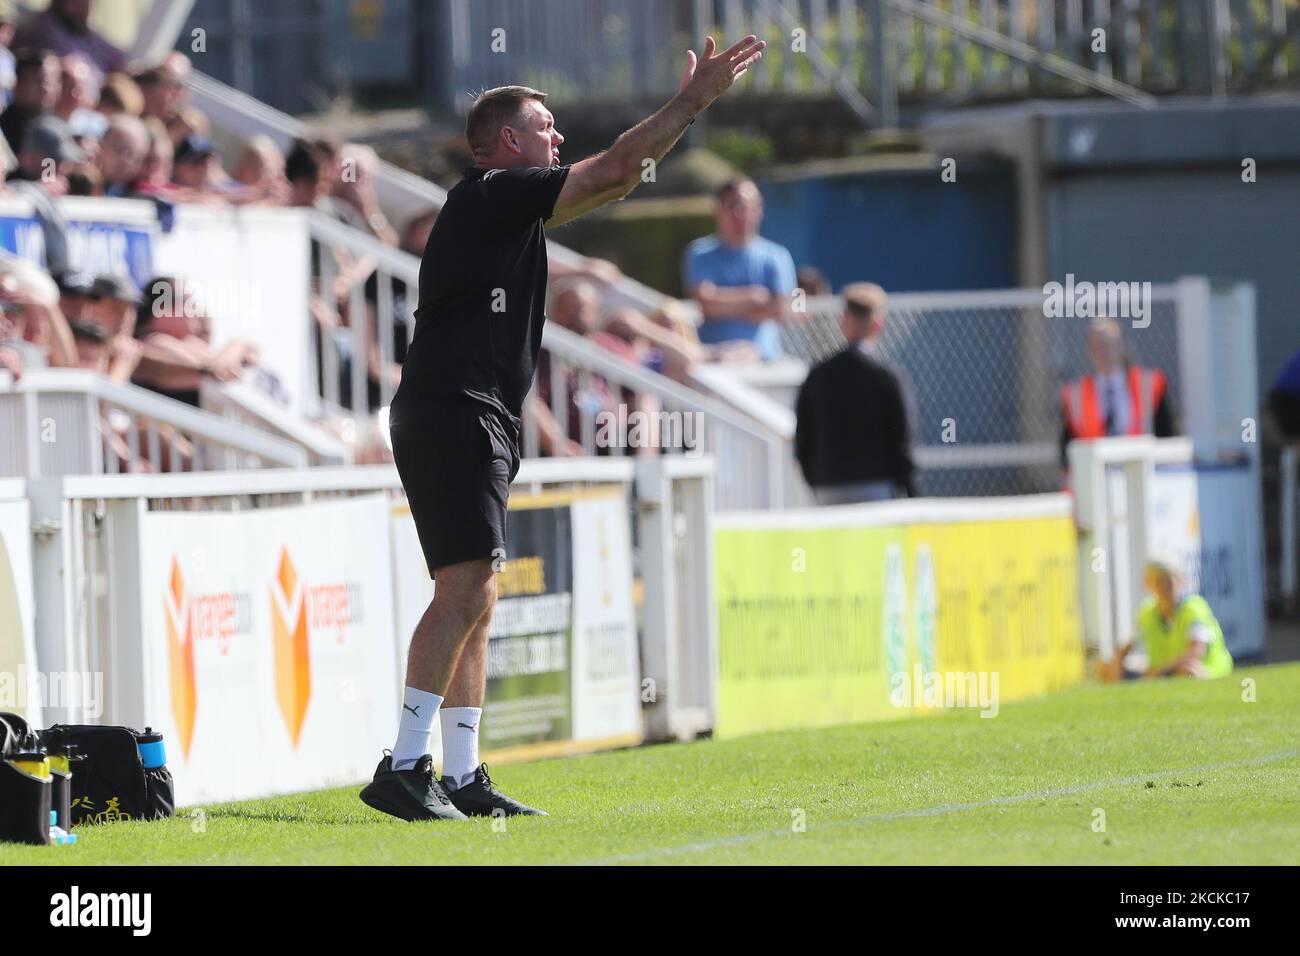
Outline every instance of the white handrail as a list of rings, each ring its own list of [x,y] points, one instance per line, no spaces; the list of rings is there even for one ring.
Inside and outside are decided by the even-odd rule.
[[[71,475],[62,477],[60,486],[62,497],[104,499],[135,498],[196,498],[352,491],[401,491],[402,484],[395,466],[386,464],[316,467],[314,468],[273,468],[236,472],[197,472],[170,474]],[[608,483],[629,483],[635,479],[635,463],[630,460],[571,457],[523,461],[513,486]],[[708,473],[710,466],[706,458],[690,472]]]
[[[245,382],[222,382],[205,378],[200,385],[201,408],[222,418],[245,425],[251,424],[263,432],[286,440],[306,450],[313,464],[346,464],[352,460],[352,453],[345,443],[279,405],[257,389]]]
[[[685,410],[698,411],[716,418],[718,422],[737,429],[752,437],[766,441],[780,441],[786,437],[777,429],[737,410],[728,404],[696,391],[669,378],[647,370],[605,350],[581,336],[553,323],[547,323],[543,333],[543,347],[564,358],[579,364],[621,386],[640,391],[650,392],[674,402]]]
[[[271,464],[294,467],[305,467],[307,455],[302,448],[289,442],[242,427],[183,403],[138,386],[117,383],[94,371],[68,368],[46,368],[27,371],[18,382],[13,382],[7,374],[0,376],[0,396],[7,393],[37,396],[44,394],[74,394],[99,401],[133,415],[147,417],[157,424],[169,425],[204,442],[235,452],[255,456]],[[29,436],[38,432],[37,407],[34,402],[24,402],[25,431]],[[132,420],[131,439],[138,442],[137,424]]]
[[[713,485],[719,508],[746,507],[785,507],[792,503],[795,479],[791,473],[792,437],[735,407],[615,355],[579,335],[549,322],[543,332],[543,347],[553,356],[552,381],[564,362],[580,369],[580,379],[594,373],[613,385],[641,395],[655,396],[665,409],[702,416],[709,427],[703,445],[731,466],[720,474]],[[562,427],[569,421],[569,397],[553,385],[550,410]],[[597,422],[593,413],[582,412],[582,446],[590,453],[595,451]],[[530,455],[535,439],[528,431],[530,423],[525,421],[524,452]]]

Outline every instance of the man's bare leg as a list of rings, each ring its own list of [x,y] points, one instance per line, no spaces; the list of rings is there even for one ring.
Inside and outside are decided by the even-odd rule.
[[[406,685],[447,697],[450,705],[461,705],[451,695],[453,679],[468,638],[477,632],[482,620],[482,656],[486,655],[486,624],[496,600],[496,581],[491,558],[445,566],[437,570],[434,597],[415,628],[408,654]],[[482,688],[480,684],[477,700],[467,705],[480,706],[482,699]]]
[[[481,707],[484,699],[489,626],[495,602],[475,624],[463,645],[445,694],[445,707]]]
[[[443,784],[450,790],[473,783],[479,766],[479,729],[484,698],[489,627],[492,615],[491,606],[473,627],[463,645],[440,712],[443,765]]]
[[[457,808],[469,816],[548,815],[543,811],[528,806],[496,790],[486,773],[480,773],[479,742],[486,677],[490,626],[495,602],[495,597],[464,641],[450,681],[447,686],[445,704],[440,710],[443,762],[441,784]]]
[[[449,565],[437,569],[434,596],[416,628],[409,649],[406,680],[397,741],[392,752],[392,769],[405,769],[415,764],[428,749],[434,720],[443,703],[463,648],[479,621],[490,615],[496,594],[496,583],[491,558]]]

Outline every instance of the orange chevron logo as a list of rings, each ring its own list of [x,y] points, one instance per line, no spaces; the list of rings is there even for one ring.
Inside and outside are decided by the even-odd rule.
[[[294,746],[298,745],[311,693],[311,679],[307,617],[303,589],[287,549],[282,547],[278,571],[270,588],[275,686],[278,705]]]
[[[180,738],[182,753],[188,759],[194,734],[197,705],[197,692],[195,676],[194,649],[190,617],[186,603],[185,583],[178,560],[174,553],[171,567],[170,582],[164,593],[164,615],[167,629],[172,711]]]

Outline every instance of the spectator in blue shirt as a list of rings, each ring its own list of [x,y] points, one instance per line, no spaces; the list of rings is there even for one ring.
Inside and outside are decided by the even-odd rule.
[[[700,343],[709,346],[725,346],[732,343],[748,343],[765,362],[781,355],[779,325],[790,317],[797,272],[791,255],[783,246],[757,235],[764,211],[758,187],[749,179],[734,179],[717,192],[717,233],[691,242],[685,253],[683,265],[684,287],[699,306],[704,320],[699,330]],[[717,348],[709,351],[721,357]]]

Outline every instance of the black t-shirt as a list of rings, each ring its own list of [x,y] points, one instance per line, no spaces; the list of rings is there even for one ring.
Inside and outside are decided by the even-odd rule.
[[[552,214],[569,166],[492,170],[470,169],[449,193],[431,233],[421,264],[415,333],[404,363],[399,392],[411,396],[465,395],[518,418],[533,378],[541,346],[548,267],[543,224]]]

